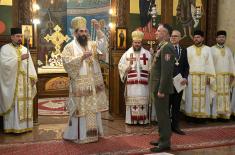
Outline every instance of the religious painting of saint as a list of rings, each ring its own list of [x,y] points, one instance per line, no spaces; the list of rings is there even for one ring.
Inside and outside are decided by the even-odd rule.
[[[161,0],[130,0],[130,9],[129,20],[131,21],[128,26],[129,32],[133,32],[133,31],[138,29],[144,33],[144,37],[143,40],[155,40],[155,34],[156,28],[161,19]]]
[[[184,38],[188,37],[192,39],[192,33],[194,30],[195,29],[200,29],[200,17],[202,16],[202,12],[201,8],[203,8],[203,5],[201,0],[174,0],[173,7],[173,15],[175,18],[175,25],[178,25],[178,29],[180,29],[182,34],[182,38]],[[198,10],[199,9],[201,10]]]
[[[117,27],[116,30],[116,41],[117,49],[126,49],[127,47],[126,46],[127,42],[126,37],[127,39],[126,35],[127,37],[127,30],[128,29],[124,28]]]
[[[33,47],[33,30],[32,25],[22,25],[22,32],[23,36],[22,43],[25,47],[29,47],[29,48]]]

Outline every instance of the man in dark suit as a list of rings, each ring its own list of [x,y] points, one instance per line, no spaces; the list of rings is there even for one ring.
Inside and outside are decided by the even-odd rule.
[[[187,53],[186,49],[179,46],[179,43],[181,39],[181,33],[177,30],[173,30],[172,33],[170,40],[173,45],[175,48],[175,53],[176,53],[174,69],[173,76],[174,77],[180,74],[182,75],[183,79],[180,84],[182,85],[186,85],[187,83],[187,79],[189,72],[189,66],[187,57]],[[173,94],[170,94],[169,101],[170,104],[169,109],[171,120],[171,125],[172,131],[176,133],[181,135],[185,135],[185,134],[179,127],[179,123],[180,105],[182,97],[183,91],[182,91],[178,93],[175,88]]]
[[[175,51],[173,46],[170,42],[170,37],[172,29],[171,28],[168,24],[163,24],[158,26],[158,28],[155,34],[156,34],[156,39],[159,43],[159,47],[155,53],[153,55],[153,59],[151,67],[150,78],[151,85],[150,87],[152,95],[153,100],[153,104],[155,104],[157,117],[158,121],[159,133],[160,138],[158,141],[154,141],[150,142],[151,145],[155,145],[156,146],[150,149],[153,152],[161,152],[167,150],[169,150],[171,145],[171,127],[169,113],[169,94],[173,93],[173,75],[175,56]]]

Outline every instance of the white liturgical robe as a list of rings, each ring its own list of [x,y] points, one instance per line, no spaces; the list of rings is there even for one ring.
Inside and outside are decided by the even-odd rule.
[[[232,115],[235,116],[235,81],[234,79],[231,87],[232,87],[232,93],[231,91],[232,95],[231,102],[232,102],[232,106],[231,111],[232,111]],[[235,63],[235,54],[233,53],[234,65]]]
[[[230,100],[231,95],[230,93],[232,88],[230,83],[231,79],[235,74],[235,67],[232,53],[230,49],[226,46],[221,47],[221,46],[216,45],[211,48],[212,52],[213,59],[215,67],[216,75],[216,82],[217,92],[215,98],[213,99],[212,110],[212,118],[222,118],[229,119],[231,114],[231,98]]]
[[[211,53],[211,51],[210,47],[204,45],[200,47],[195,47],[197,46],[193,45],[187,48],[187,52],[188,60],[190,68],[188,79],[188,85],[185,90],[185,101],[184,110],[186,115],[189,116],[199,118],[209,118],[210,116],[210,106],[212,101],[212,97],[216,96],[215,95],[216,88],[215,79],[215,70]],[[208,86],[208,82],[209,80],[209,84]]]
[[[149,115],[149,91],[148,82],[149,74],[151,63],[151,56],[150,52],[146,50],[142,47],[140,51],[138,52],[134,52],[133,47],[131,47],[124,53],[119,62],[118,68],[119,68],[120,77],[122,82],[125,82],[125,88],[126,86],[125,93],[126,115],[125,122],[128,124],[144,124],[149,123],[150,120]],[[130,65],[132,69],[128,72],[127,70]]]
[[[27,59],[21,60],[21,55],[25,54],[29,51],[23,46],[16,47],[11,43],[5,45],[1,48],[0,55],[0,115],[3,115],[4,121],[4,132],[8,133],[11,132],[16,133],[20,133],[32,130],[33,126],[33,99],[36,94],[36,86],[31,83],[36,83],[37,79],[37,75],[31,56],[29,56],[29,60],[27,66]],[[27,78],[27,69],[28,71],[28,81]],[[28,66],[28,70],[27,67]]]
[[[70,78],[70,88],[68,106],[70,116],[68,125],[63,135],[64,139],[72,140],[77,143],[86,143],[93,142],[98,140],[98,134],[102,135],[103,133],[101,118],[101,111],[108,111],[108,102],[107,97],[105,91],[105,87],[99,63],[97,59],[97,54],[103,51],[101,47],[108,47],[103,44],[107,43],[104,37],[96,41],[88,41],[88,45],[86,49],[94,54],[89,59],[81,60],[84,50],[74,37],[73,41],[66,45],[62,53],[63,65]],[[107,51],[107,49],[104,50]]]

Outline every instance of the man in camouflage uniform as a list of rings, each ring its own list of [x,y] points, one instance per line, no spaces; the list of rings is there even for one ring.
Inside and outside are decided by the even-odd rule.
[[[171,126],[169,114],[169,94],[173,93],[173,73],[175,57],[175,53],[173,45],[169,42],[170,37],[172,30],[170,26],[166,24],[163,24],[158,27],[156,34],[156,39],[159,43],[159,48],[158,46],[157,51],[153,54],[153,58],[150,77],[151,86],[151,90],[153,102],[153,104],[155,104],[159,128],[159,135],[160,139],[158,141],[154,141],[150,142],[150,144],[156,146],[150,149],[153,152],[160,152],[171,149],[170,148],[171,144],[170,140],[171,136]]]

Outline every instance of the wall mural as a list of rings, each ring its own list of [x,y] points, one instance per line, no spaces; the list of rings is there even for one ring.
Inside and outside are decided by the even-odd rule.
[[[68,8],[96,8],[107,7],[105,6],[110,5],[110,0],[67,0],[67,4]]]
[[[11,28],[13,23],[12,16],[12,10],[13,12],[12,5],[12,0],[1,0],[0,3],[0,35],[10,35],[10,28]]]
[[[87,22],[87,26],[90,33],[90,36],[91,34],[94,38],[93,29],[91,24],[91,20],[94,19],[98,20],[101,23],[103,31],[107,31],[104,33],[107,33],[108,29],[109,18],[110,0],[79,0],[81,1],[73,0],[68,0],[67,5],[67,34],[70,35],[71,35],[71,29],[70,24],[72,19],[77,16],[82,16],[86,18]]]
[[[203,14],[203,5],[201,0],[174,0],[173,7],[173,24],[176,28],[180,30],[182,34],[182,38],[187,38],[192,39],[193,35],[193,30],[196,29],[200,29],[200,21],[201,17]]]
[[[57,0],[56,3],[52,3],[52,1],[44,0],[38,0],[38,4],[39,4],[41,8],[39,12],[41,23],[38,27],[39,31],[39,49],[38,58],[40,62],[39,66],[42,66],[46,64],[45,58],[50,59],[51,55],[50,51],[54,51],[54,46],[51,42],[47,42],[44,38],[47,34],[51,35],[54,31],[53,29],[56,25],[60,26],[62,30],[61,33],[66,34],[72,39],[72,32],[70,23],[73,18],[77,16],[82,16],[86,18],[87,22],[88,30],[93,39],[95,38],[95,34],[91,25],[91,20],[94,19],[98,20],[100,22],[102,30],[104,31],[106,35],[109,35],[109,27],[108,29],[109,18],[110,0]],[[65,44],[65,42],[62,46],[62,50]]]
[[[130,23],[128,23],[129,33],[129,37],[131,33],[131,32],[137,29],[138,29],[144,32],[144,40],[154,40],[155,38],[154,32],[155,34],[157,24],[160,22],[161,14],[161,0],[130,0],[130,12],[129,21],[133,21]],[[154,6],[156,10],[155,16],[157,17],[153,18],[154,14]],[[154,18],[154,22],[153,20]]]

